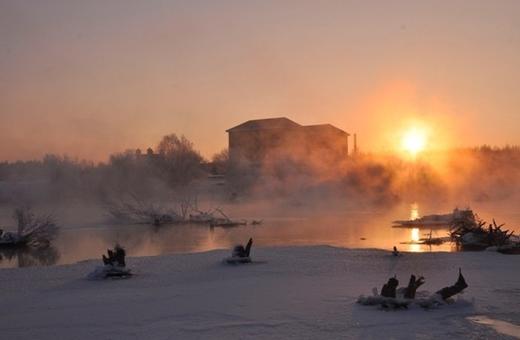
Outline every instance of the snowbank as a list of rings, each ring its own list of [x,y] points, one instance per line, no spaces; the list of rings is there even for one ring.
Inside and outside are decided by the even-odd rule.
[[[396,258],[388,252],[376,250],[353,250],[323,246],[315,247],[253,248],[252,256],[256,263],[235,266],[225,265],[220,261],[230,253],[222,250],[204,253],[128,259],[127,264],[136,275],[125,280],[88,281],[86,277],[101,261],[87,261],[72,265],[0,270],[1,334],[2,339],[109,339],[274,338],[278,339],[341,338],[386,339],[393,338],[472,338],[507,337],[488,326],[474,321],[475,316],[485,316],[492,320],[501,320],[514,325],[520,325],[520,284],[519,257],[488,252],[470,253],[408,253]],[[389,276],[397,275],[402,285],[406,284],[411,273],[425,276],[426,282],[422,290],[434,291],[455,281],[460,266],[470,287],[454,304],[427,311],[420,308],[396,311],[388,311],[356,304],[356,300],[360,294],[370,294],[373,286],[380,288]]]

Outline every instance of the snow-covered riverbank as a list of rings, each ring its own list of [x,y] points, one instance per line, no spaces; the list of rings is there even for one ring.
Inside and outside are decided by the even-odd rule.
[[[221,261],[230,252],[224,251],[154,257],[129,258],[126,263],[138,275],[127,280],[89,281],[85,278],[101,261],[87,261],[72,265],[0,270],[1,339],[106,339],[275,338],[279,339],[336,338],[470,338],[509,337],[488,326],[477,323],[478,317],[506,322],[514,335],[520,324],[520,257],[487,252],[471,253],[408,253],[396,258],[388,252],[376,250],[354,250],[320,246],[315,247],[253,248],[253,257],[258,263],[239,266],[224,265]],[[399,311],[384,311],[377,308],[357,305],[355,301],[360,294],[371,294],[372,287],[379,287],[395,273],[404,286],[411,273],[425,276],[426,280],[423,290],[433,291],[454,283],[460,266],[470,287],[454,304],[427,311],[417,308]]]

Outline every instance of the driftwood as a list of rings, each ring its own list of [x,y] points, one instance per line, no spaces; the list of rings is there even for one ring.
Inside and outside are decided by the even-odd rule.
[[[468,286],[459,268],[459,275],[458,279],[454,285],[443,288],[428,297],[415,298],[417,290],[425,281],[423,277],[416,279],[415,275],[411,275],[408,287],[397,289],[399,282],[395,277],[389,279],[387,283],[383,287],[379,296],[376,289],[373,290],[374,296],[367,296],[361,295],[356,302],[363,305],[379,305],[385,308],[407,308],[412,302],[423,308],[431,308],[445,303],[451,297],[463,291]],[[426,292],[418,292],[423,294]]]
[[[213,211],[206,211],[208,212],[198,210],[194,210],[194,214],[189,214],[189,221],[190,223],[199,224],[206,224],[210,223],[211,224],[215,219]]]
[[[464,250],[479,250],[495,246],[500,247],[511,243],[510,239],[514,232],[509,230],[502,230],[502,228],[505,224],[498,225],[494,219],[492,224],[489,224],[487,228],[486,227],[487,222],[484,221],[475,216],[470,216],[472,217],[461,218],[454,221],[450,226],[450,236],[453,241]]]
[[[117,200],[109,201],[105,202],[105,207],[108,213],[115,221],[128,223],[149,224],[156,226],[167,224],[181,223],[185,221],[184,217],[173,209],[168,209],[140,199],[137,195],[129,194],[128,197]]]
[[[232,256],[225,259],[224,260],[226,263],[231,264],[242,264],[251,263],[250,253],[253,241],[253,240],[254,239],[250,238],[246,246],[240,245],[235,246],[232,253]]]
[[[468,286],[461,272],[461,270],[459,267],[459,275],[458,279],[454,285],[442,288],[442,289],[436,292],[436,294],[438,294],[443,298],[441,299],[445,300],[461,292],[466,288],[468,287]]]
[[[116,245],[114,249],[115,250],[107,249],[107,255],[109,256],[102,255],[102,259],[104,264],[107,265],[116,265],[120,267],[125,267],[126,265],[125,259],[126,253],[124,249],[118,245],[116,243]]]
[[[44,248],[49,247],[51,243],[56,237],[59,231],[59,229],[52,215],[40,215],[38,216],[32,212],[31,208],[27,207],[19,207],[14,210],[13,216],[17,221],[17,232],[5,232],[0,229],[0,247],[23,247]]]
[[[505,224],[497,224],[494,218],[490,224],[480,219],[472,210],[468,209],[463,210],[455,209],[452,214],[436,215],[430,215],[412,220],[394,221],[395,225],[392,227],[404,227],[408,228],[412,227],[439,226],[447,225],[450,229],[449,238],[433,238],[430,231],[429,238],[423,238],[419,244],[438,245],[448,241],[453,241],[463,250],[482,250],[489,247],[501,247],[516,244],[510,240],[513,235],[513,231],[502,229]],[[510,253],[515,253],[515,250]]]
[[[394,298],[396,297],[396,291],[398,284],[399,286],[399,281],[394,277],[389,279],[387,283],[383,285],[381,292],[381,296],[385,297]]]
[[[425,283],[424,278],[423,276],[419,277],[419,279],[416,279],[415,275],[412,274],[410,278],[409,283],[405,290],[404,297],[408,299],[414,299],[418,288]]]
[[[218,227],[216,226],[223,227],[234,227],[243,225],[247,225],[247,221],[243,220],[233,220],[226,215],[221,209],[217,208],[214,210],[218,212],[224,217],[222,218],[216,218],[210,223],[210,227]]]
[[[238,245],[234,247],[232,254],[233,257],[242,257],[240,258],[249,257],[250,255],[250,251],[252,246],[253,240],[254,239],[250,238],[245,248],[243,245]]]
[[[120,246],[116,244],[113,250],[107,248],[107,256],[103,254],[102,259],[104,264],[103,266],[99,266],[92,272],[88,274],[87,278],[93,280],[97,280],[111,278],[128,278],[132,276],[131,270],[126,268],[126,264],[125,259],[126,253],[124,249]]]

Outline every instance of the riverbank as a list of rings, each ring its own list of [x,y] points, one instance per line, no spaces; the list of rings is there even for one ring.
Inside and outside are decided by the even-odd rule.
[[[137,275],[127,280],[91,281],[84,279],[101,261],[86,261],[71,265],[0,270],[0,300],[3,308],[0,323],[2,338],[15,339],[95,339],[250,338],[304,339],[309,338],[432,338],[509,338],[506,334],[496,332],[492,327],[475,322],[475,317],[484,316],[488,319],[503,321],[513,326],[520,325],[520,273],[518,269],[519,257],[502,255],[491,252],[465,253],[406,253],[398,258],[385,251],[362,249],[353,250],[323,246],[309,247],[277,247],[253,248],[253,257],[256,263],[240,266],[223,265],[222,260],[229,252],[220,250],[194,254],[127,258],[127,264]],[[390,276],[397,275],[402,285],[406,284],[411,273],[426,276],[424,290],[433,291],[454,283],[460,266],[470,287],[452,304],[427,311],[417,308],[400,311],[385,311],[356,304],[357,296],[371,293],[372,287],[380,287]]]

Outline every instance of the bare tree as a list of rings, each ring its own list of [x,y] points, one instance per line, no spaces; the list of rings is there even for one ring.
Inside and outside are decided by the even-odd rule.
[[[171,134],[164,137],[158,145],[157,150],[159,154],[159,165],[163,175],[167,181],[172,186],[185,185],[202,174],[202,169],[201,164],[203,160],[202,156],[193,148],[193,143],[184,136],[179,137],[175,134]]]
[[[212,173],[215,174],[224,174],[228,172],[229,166],[229,150],[226,148],[213,155],[212,160]]]
[[[26,245],[36,247],[45,247],[49,246],[52,240],[57,236],[59,229],[51,215],[42,215],[36,216],[29,207],[20,207],[15,209],[13,216],[18,222],[17,234],[12,236],[14,236],[13,240],[22,245]]]
[[[174,209],[169,209],[141,199],[135,193],[130,193],[125,196],[117,199],[109,200],[105,201],[105,207],[109,215],[117,221],[120,222],[137,223],[152,224],[157,226],[170,223],[180,223],[184,221],[184,218]]]

